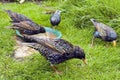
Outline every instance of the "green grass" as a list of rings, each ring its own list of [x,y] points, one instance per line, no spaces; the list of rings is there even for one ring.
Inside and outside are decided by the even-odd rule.
[[[20,4],[14,3],[0,4],[0,80],[120,80],[120,44],[119,40],[120,26],[120,0],[112,1],[114,0],[58,0],[56,3],[56,0],[47,0],[37,5],[33,3],[28,3]],[[63,36],[62,38],[63,38],[69,41],[75,45],[77,45],[83,48],[86,54],[88,65],[84,66],[81,60],[73,59],[57,65],[58,69],[64,72],[60,75],[55,74],[51,68],[48,63],[41,55],[37,54],[35,54],[31,56],[24,59],[24,61],[17,61],[10,57],[11,54],[13,54],[13,48],[15,44],[13,38],[14,34],[15,36],[15,31],[7,29],[6,26],[12,25],[9,22],[10,18],[8,16],[5,12],[2,11],[5,9],[9,9],[15,12],[17,12],[23,14],[31,19],[35,22],[42,25],[51,27],[51,25],[49,21],[50,15],[48,14],[44,14],[45,11],[52,10],[60,9],[61,10],[66,10],[66,13],[61,13],[62,20],[57,30],[61,31]],[[94,49],[90,47],[92,36],[94,30],[93,25],[90,21],[90,18],[94,18],[114,28],[115,30],[118,34],[118,43],[117,47],[113,47],[110,43],[108,48],[104,46],[107,44],[99,39],[95,39],[95,44]]]

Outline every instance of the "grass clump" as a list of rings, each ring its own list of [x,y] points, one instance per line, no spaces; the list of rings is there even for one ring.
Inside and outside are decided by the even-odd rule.
[[[120,7],[116,6],[120,4],[120,1],[116,0],[118,1],[114,2],[111,0],[110,1],[108,0],[105,1],[101,0],[77,0],[71,1],[73,0],[70,0],[64,3],[66,4],[61,7],[65,8],[68,12],[69,10],[69,14],[67,15],[71,15],[73,19],[71,20],[74,21],[74,25],[77,27],[83,28],[84,27],[89,27],[90,24],[91,26],[90,18],[94,18],[98,20],[107,24],[107,23],[111,23],[111,22],[116,20],[116,23],[114,24],[119,23],[119,16],[120,12],[119,10],[118,12],[119,8]],[[117,27],[119,26],[118,24]],[[110,25],[111,27],[111,24]]]

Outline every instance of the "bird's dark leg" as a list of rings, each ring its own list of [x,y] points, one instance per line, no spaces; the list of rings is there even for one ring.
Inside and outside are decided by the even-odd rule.
[[[58,71],[56,67],[52,64],[50,64],[52,68],[55,72],[57,74],[61,74],[63,72]]]
[[[95,37],[93,35],[91,46],[92,48],[94,44],[94,41]]]

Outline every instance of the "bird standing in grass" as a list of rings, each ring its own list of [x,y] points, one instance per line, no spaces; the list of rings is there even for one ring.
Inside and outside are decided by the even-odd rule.
[[[26,34],[31,35],[41,33],[46,33],[45,28],[43,26],[39,25],[36,23],[35,23],[31,20],[25,16],[24,15],[13,12],[10,10],[5,10],[5,13],[6,11],[9,15],[12,21],[11,21],[13,25],[12,24],[11,28],[17,30],[22,34]]]
[[[54,29],[56,25],[57,27],[61,20],[60,13],[63,11],[57,10],[56,10],[54,14],[52,14],[51,18],[50,16],[50,21],[53,27]]]
[[[95,26],[95,30],[94,35],[92,41],[92,47],[93,45],[94,39],[96,38],[100,38],[105,41],[108,42],[112,42],[114,47],[115,45],[116,47],[116,42],[117,36],[116,32],[110,27],[102,23],[98,22],[94,19],[90,19],[94,25]]]
[[[29,43],[27,44],[28,46],[33,48],[39,51],[41,54],[43,56],[49,61],[51,66],[55,72],[59,74],[60,72],[56,69],[55,64],[58,64],[70,59],[75,58],[77,58],[83,60],[86,65],[85,58],[85,54],[83,50],[83,48],[82,50],[79,46],[75,46],[70,43],[67,41],[63,39],[52,39],[44,38],[38,39],[38,38],[26,35],[23,35],[23,38],[27,38],[25,39],[32,41],[32,43]]]

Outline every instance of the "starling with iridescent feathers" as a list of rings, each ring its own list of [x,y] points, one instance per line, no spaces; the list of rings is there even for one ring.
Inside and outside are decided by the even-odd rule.
[[[5,13],[6,11],[9,15],[11,19],[10,23],[11,22],[13,24],[10,28],[17,30],[22,34],[26,34],[31,35],[41,33],[45,33],[46,32],[44,27],[40,25],[39,25],[31,20],[25,16],[21,14],[15,13],[17,12],[13,12],[10,10],[5,10]]]
[[[61,21],[60,13],[63,11],[57,10],[56,10],[54,14],[52,14],[51,18],[50,16],[50,21],[53,27],[54,29],[56,25],[57,27]]]
[[[95,29],[94,34],[92,41],[92,45],[93,47],[93,42],[95,38],[99,38],[107,42],[112,42],[114,47],[115,46],[116,46],[117,35],[115,31],[113,30],[114,29],[104,24],[99,22],[94,19],[90,19],[94,25]]]
[[[85,54],[83,50],[83,48],[82,50],[79,46],[75,46],[73,45],[69,42],[63,39],[52,39],[46,38],[42,39],[44,38],[39,39],[35,37],[24,35],[23,36],[23,37],[33,42],[31,43],[26,44],[28,45],[28,46],[33,48],[39,51],[41,54],[43,56],[50,62],[51,66],[55,71],[57,73],[61,73],[56,69],[55,64],[58,64],[63,62],[67,60],[75,58],[83,60],[86,65],[85,58]]]

